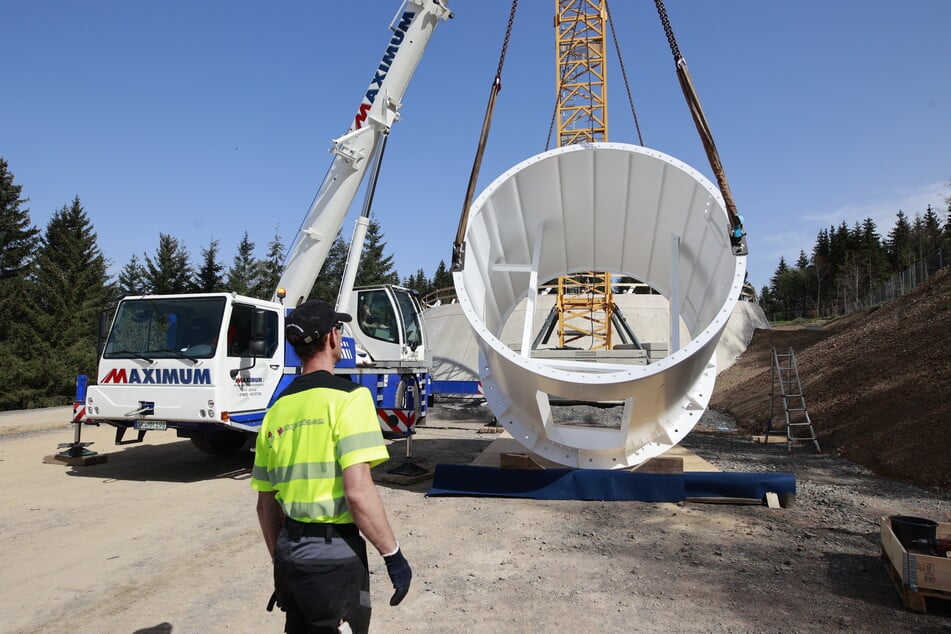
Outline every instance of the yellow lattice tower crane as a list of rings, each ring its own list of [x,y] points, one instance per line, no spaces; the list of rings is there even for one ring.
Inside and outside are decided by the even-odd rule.
[[[556,8],[555,24],[556,38],[557,142],[559,147],[581,142],[607,141],[608,136],[607,122],[606,43],[605,33],[606,15],[605,0],[555,0]]]
[[[559,147],[584,142],[608,141],[607,117],[606,44],[605,30],[607,12],[606,0],[555,0],[556,64],[556,106],[557,142]],[[563,348],[578,340],[591,337],[591,350],[612,348],[612,322],[614,306],[610,274],[603,272],[581,272],[559,277],[557,300],[559,346]]]

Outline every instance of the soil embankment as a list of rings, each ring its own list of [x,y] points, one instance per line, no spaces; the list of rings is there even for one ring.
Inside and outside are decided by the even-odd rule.
[[[823,449],[834,452],[878,474],[923,486],[951,490],[951,327],[951,273],[946,269],[911,293],[898,300],[817,326],[757,330],[744,354],[718,378],[710,407],[733,415],[740,431],[761,434],[769,417],[771,386],[771,350],[784,354],[790,347],[795,353],[807,408]],[[781,413],[781,402],[776,398],[776,410]]]

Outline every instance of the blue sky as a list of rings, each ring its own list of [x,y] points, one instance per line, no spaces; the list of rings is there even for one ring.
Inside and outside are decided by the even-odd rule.
[[[155,253],[161,231],[183,240],[196,264],[211,239],[218,239],[227,265],[247,230],[260,258],[276,231],[289,246],[330,162],[330,140],[346,131],[389,38],[387,27],[400,4],[396,0],[356,2],[252,1],[5,0],[0,6],[4,30],[0,45],[4,81],[0,107],[0,151],[27,197],[32,223],[44,229],[52,213],[79,195],[115,274],[131,257]],[[749,278],[758,289],[769,281],[781,254],[793,262],[801,249],[809,253],[819,229],[872,217],[885,235],[900,208],[911,217],[931,204],[945,217],[951,167],[951,3],[946,0],[731,1],[667,0],[667,9],[709,121],[750,238]],[[441,259],[448,262],[508,14],[509,0],[448,0],[457,17],[440,25],[404,98],[403,118],[393,128],[373,210],[402,277],[423,269],[430,277]],[[512,165],[544,150],[554,103],[553,0],[521,0],[477,192]],[[613,0],[610,4],[646,145],[677,157],[710,176],[710,170],[678,86],[668,46],[651,0]],[[616,58],[609,58],[610,141],[638,143]],[[359,197],[342,229],[348,239],[361,202]]]

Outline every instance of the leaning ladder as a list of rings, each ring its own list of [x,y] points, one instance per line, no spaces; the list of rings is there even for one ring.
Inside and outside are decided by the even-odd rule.
[[[778,416],[777,400],[781,400],[786,433],[787,452],[791,452],[793,443],[811,442],[815,445],[817,452],[821,452],[807,408],[801,385],[795,354],[791,347],[786,354],[779,354],[774,347],[772,352],[770,413],[765,432],[765,441],[768,442],[770,432],[774,431],[773,424]]]

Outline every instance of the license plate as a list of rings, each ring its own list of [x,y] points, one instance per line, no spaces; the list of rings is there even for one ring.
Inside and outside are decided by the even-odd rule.
[[[134,428],[138,430],[161,430],[163,431],[167,429],[167,422],[163,420],[139,420],[134,422]]]

